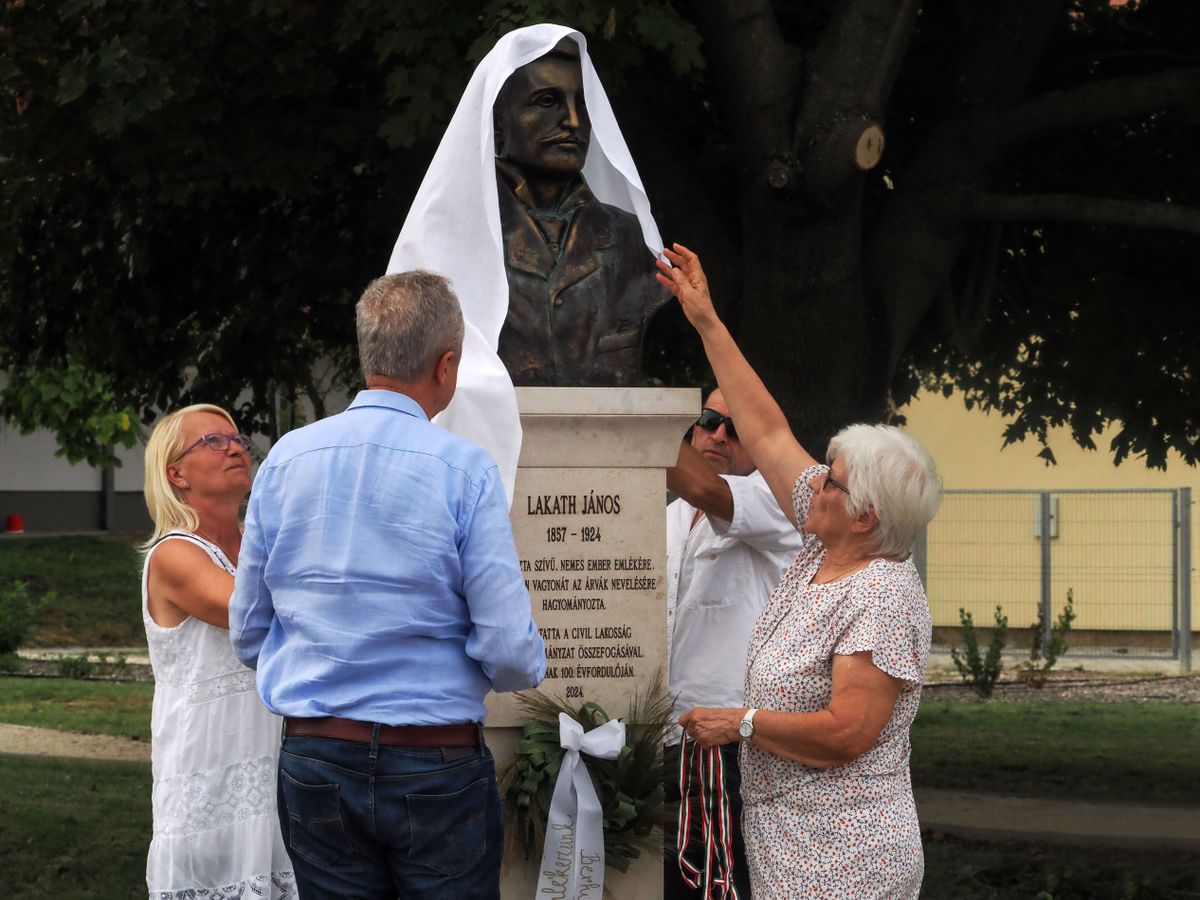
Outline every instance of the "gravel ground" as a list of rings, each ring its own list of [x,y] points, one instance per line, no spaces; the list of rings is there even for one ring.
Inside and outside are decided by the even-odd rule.
[[[0,753],[133,762],[150,762],[150,742],[108,735],[80,734],[49,729],[7,724],[0,724]]]
[[[993,699],[1000,701],[1038,702],[1071,701],[1115,702],[1128,701],[1168,701],[1181,703],[1200,704],[1200,671],[1184,675],[1064,671],[1050,673],[1046,685],[1040,689],[1029,687],[1023,683],[1007,677],[996,684]],[[982,702],[971,688],[963,684],[956,674],[951,672],[931,672],[923,692],[924,699]]]

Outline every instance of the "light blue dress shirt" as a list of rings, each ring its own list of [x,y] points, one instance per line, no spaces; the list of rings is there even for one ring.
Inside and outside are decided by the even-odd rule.
[[[511,532],[503,487],[495,464],[483,450],[429,422],[418,404],[403,393],[366,389],[343,413],[286,434],[271,451],[254,480],[229,616],[230,636],[239,658],[258,671],[258,688],[268,709],[292,717],[334,716],[391,725],[483,722],[485,693],[533,688],[545,677],[545,647],[534,623]]]

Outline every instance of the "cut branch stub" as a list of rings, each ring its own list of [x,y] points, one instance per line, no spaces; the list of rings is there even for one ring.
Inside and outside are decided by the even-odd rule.
[[[806,187],[812,196],[822,198],[825,203],[836,203],[844,191],[857,185],[862,174],[876,167],[882,158],[885,142],[883,129],[876,121],[862,117],[853,117],[838,122],[818,136],[811,144],[805,161]]]
[[[769,186],[775,190],[785,190],[792,182],[792,167],[782,160],[774,159],[769,162],[766,168],[766,179]]]
[[[857,167],[864,172],[875,168],[878,164],[882,157],[885,145],[884,133],[881,127],[874,123],[870,123],[861,133],[855,146],[854,161]]]

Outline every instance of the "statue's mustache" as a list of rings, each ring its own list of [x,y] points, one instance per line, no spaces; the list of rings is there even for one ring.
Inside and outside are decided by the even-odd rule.
[[[589,141],[587,137],[577,132],[563,132],[543,138],[542,142],[547,144],[568,143],[586,144]]]

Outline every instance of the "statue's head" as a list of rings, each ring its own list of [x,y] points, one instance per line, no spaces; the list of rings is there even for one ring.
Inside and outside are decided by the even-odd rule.
[[[520,170],[527,179],[565,181],[572,179],[582,171],[587,152],[591,131],[584,95],[578,44],[566,37],[550,52],[513,72],[501,89],[493,108],[496,139],[496,155]]]

